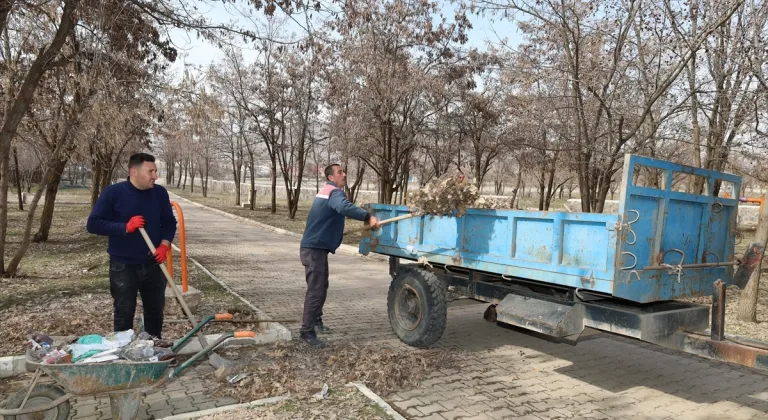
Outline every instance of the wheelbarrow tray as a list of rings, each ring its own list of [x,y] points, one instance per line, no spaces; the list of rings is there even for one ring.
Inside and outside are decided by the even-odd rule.
[[[138,389],[150,387],[156,384],[163,378],[169,367],[171,360],[152,362],[138,362],[122,361],[110,363],[78,364],[46,364],[34,362],[27,357],[26,361],[28,370],[33,371],[38,368],[53,379],[70,394],[79,395],[88,395]]]

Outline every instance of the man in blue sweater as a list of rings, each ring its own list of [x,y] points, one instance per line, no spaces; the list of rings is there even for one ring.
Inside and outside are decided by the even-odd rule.
[[[304,302],[303,321],[299,336],[311,346],[324,346],[323,342],[317,338],[316,331],[328,332],[322,321],[322,310],[327,294],[329,273],[328,266],[328,253],[334,253],[341,244],[344,230],[345,216],[368,223],[375,229],[379,222],[377,218],[348,201],[342,188],[346,183],[346,175],[340,165],[332,164],[325,168],[325,175],[328,181],[316,196],[307,219],[306,227],[301,241],[300,259],[305,268],[307,291]]]
[[[166,280],[159,265],[165,262],[168,250],[176,232],[176,222],[166,189],[154,183],[158,177],[154,156],[144,153],[136,153],[129,158],[129,180],[105,187],[87,220],[87,232],[109,237],[107,251],[110,256],[110,290],[114,303],[114,328],[116,332],[132,329],[137,301],[137,292],[141,295],[144,311],[144,324],[146,332],[159,339],[162,335]],[[156,249],[155,255],[151,255],[148,246],[137,229],[144,228]]]

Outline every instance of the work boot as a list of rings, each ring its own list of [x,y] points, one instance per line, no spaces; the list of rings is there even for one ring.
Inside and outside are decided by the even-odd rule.
[[[317,338],[316,335],[312,334],[308,334],[300,333],[300,338],[309,345],[313,347],[320,348],[325,346],[325,342]]]

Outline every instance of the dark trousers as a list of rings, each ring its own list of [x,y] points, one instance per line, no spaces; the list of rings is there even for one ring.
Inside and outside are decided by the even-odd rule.
[[[328,255],[329,251],[323,249],[311,248],[300,248],[300,259],[305,268],[305,272],[307,287],[307,291],[305,297],[303,315],[303,323],[299,333],[302,335],[315,335],[314,327],[317,321],[322,315],[322,309],[326,299],[329,284]]]
[[[164,306],[165,302],[165,290],[167,282],[158,264],[154,262],[150,262],[143,264],[125,264],[110,260],[110,290],[114,304],[114,328],[116,332],[132,329],[137,303],[137,292],[141,296],[144,312],[144,326],[146,332],[159,338],[162,336]]]

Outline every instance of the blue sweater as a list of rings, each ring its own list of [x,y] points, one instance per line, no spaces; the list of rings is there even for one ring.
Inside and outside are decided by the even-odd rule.
[[[328,250],[332,253],[341,245],[344,230],[345,216],[362,221],[367,221],[370,216],[366,211],[348,201],[343,191],[334,182],[328,182],[316,196],[307,219],[306,227],[301,242],[301,248],[316,248]]]
[[[140,264],[152,261],[148,246],[138,230],[130,234],[126,234],[126,224],[131,217],[138,215],[144,216],[145,222],[145,229],[155,247],[159,246],[162,240],[172,241],[176,231],[176,220],[172,210],[168,193],[164,187],[157,185],[147,190],[139,190],[128,181],[118,183],[108,186],[103,190],[94,207],[87,221],[87,232],[94,234],[109,236],[107,252],[114,261],[126,264]]]

